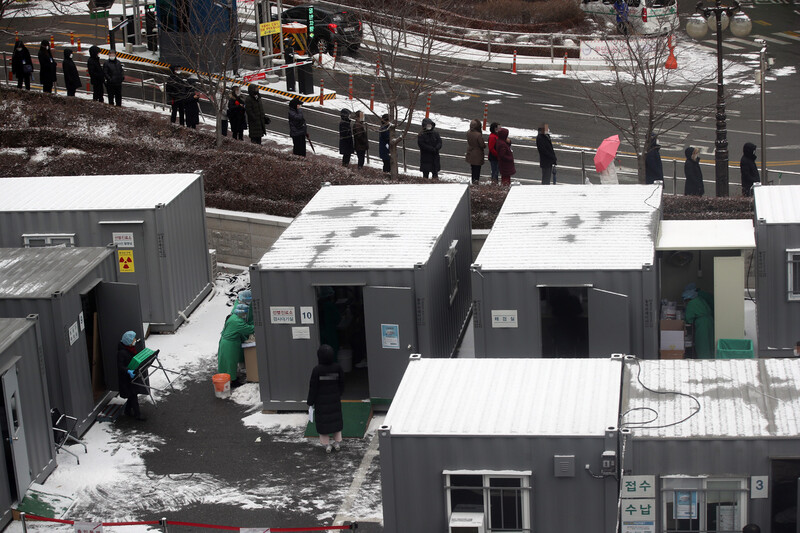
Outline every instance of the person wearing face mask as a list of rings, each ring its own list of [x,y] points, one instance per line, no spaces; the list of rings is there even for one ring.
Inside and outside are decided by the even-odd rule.
[[[81,80],[76,66],[72,58],[72,51],[68,49],[64,49],[64,59],[62,63],[62,68],[64,76],[66,90],[68,96],[75,96],[77,89],[81,87]]]
[[[103,66],[103,71],[109,103],[112,105],[121,106],[122,94],[122,84],[124,80],[124,70],[120,61],[116,57],[116,51],[110,50],[108,59]]]
[[[684,164],[685,185],[684,194],[686,195],[703,196],[704,192],[704,186],[699,156],[699,148],[691,147],[686,147],[685,152],[686,160]]]
[[[174,65],[170,65],[170,74],[165,86],[166,96],[171,106],[171,115],[170,119],[173,124],[178,120],[181,126],[185,126],[185,105],[188,95],[188,87],[186,81],[180,76],[180,68]]]
[[[195,130],[200,120],[199,93],[192,88],[184,104],[186,121],[186,126]]]
[[[16,42],[12,58],[12,73],[17,79],[17,88],[21,89],[24,82],[26,90],[30,90],[30,82],[33,69],[30,53],[22,40]]]
[[[539,154],[543,185],[549,185],[551,181],[555,184],[554,168],[557,162],[557,160],[551,140],[550,135],[549,125],[545,123],[538,130],[538,134],[536,140],[537,150]]]
[[[87,68],[90,78],[90,82],[93,89],[93,100],[96,101],[103,102],[104,96],[104,85],[105,79],[102,66],[99,59],[100,48],[94,44],[89,50],[90,57],[87,63]]]
[[[740,161],[741,178],[742,188],[742,196],[752,196],[752,188],[754,183],[760,182],[760,177],[756,162],[756,145],[750,142],[746,142],[743,147],[743,155]]]
[[[228,103],[228,120],[229,118],[233,139],[243,140],[243,132],[246,127],[246,112],[245,107],[246,103],[243,95],[241,94],[239,85],[231,88],[230,97]]]
[[[428,179],[432,173],[432,179],[438,179],[438,173],[440,169],[440,157],[439,153],[442,147],[442,141],[439,133],[434,130],[436,124],[429,118],[422,119],[422,130],[418,135],[418,146],[420,150],[420,169],[423,175],[423,178]]]
[[[56,80],[57,65],[53,57],[48,40],[42,40],[38,56],[40,67],[40,81],[42,84],[43,92],[47,93],[51,93],[54,84]]]

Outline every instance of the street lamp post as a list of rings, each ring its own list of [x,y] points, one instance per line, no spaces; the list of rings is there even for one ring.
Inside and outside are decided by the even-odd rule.
[[[758,69],[756,80],[760,87],[761,127],[761,181],[765,184],[769,183],[767,167],[767,153],[765,123],[765,93],[766,71],[770,69],[773,58],[767,56],[767,48],[766,41],[762,39],[757,39],[754,41],[761,45],[759,56],[759,71]]]
[[[725,105],[723,70],[722,31],[727,27],[730,19],[731,32],[738,37],[746,36],[752,27],[751,21],[741,10],[739,3],[735,1],[733,7],[723,6],[720,0],[715,0],[715,5],[711,7],[704,7],[702,1],[698,2],[695,15],[687,22],[686,31],[692,37],[698,39],[704,37],[708,28],[716,29],[717,57],[717,92],[716,115],[715,168],[716,197],[729,196],[729,183],[727,127],[727,121]]]

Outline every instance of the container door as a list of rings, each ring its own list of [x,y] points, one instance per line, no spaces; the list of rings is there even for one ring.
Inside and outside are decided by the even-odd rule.
[[[117,365],[117,349],[123,333],[130,330],[135,331],[138,339],[144,339],[141,309],[139,298],[139,287],[133,284],[109,282],[101,282],[97,288],[97,301],[98,325],[106,388],[110,390],[118,390]],[[143,340],[140,347],[145,348]]]
[[[30,470],[25,433],[20,402],[19,387],[17,375],[17,367],[15,366],[2,374],[2,382],[6,416],[10,446],[19,499],[21,500],[32,481]]]
[[[370,398],[392,399],[395,393],[407,366],[409,357],[417,348],[416,323],[413,291],[406,287],[364,287],[363,291]]]
[[[148,251],[146,245],[153,247],[154,243],[145,243],[144,226],[142,222],[134,221],[118,223],[109,221],[102,221],[103,235],[105,242],[117,244],[118,248],[116,255],[117,263],[117,280],[122,283],[137,284],[141,287],[140,298],[143,317],[147,323],[152,321],[150,295],[149,290],[146,259]],[[156,254],[158,250],[152,249],[149,253]]]
[[[593,288],[589,290],[589,357],[607,357],[614,353],[630,354],[630,332],[629,299],[626,295]]]

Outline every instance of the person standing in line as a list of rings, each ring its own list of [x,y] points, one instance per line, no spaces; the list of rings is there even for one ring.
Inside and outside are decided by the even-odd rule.
[[[379,131],[379,155],[383,163],[383,172],[388,173],[391,171],[390,132],[390,126],[391,126],[388,114],[381,115],[381,125]]]
[[[342,109],[340,113],[339,134],[339,152],[342,156],[342,166],[347,167],[349,164],[351,156],[354,151],[353,126],[350,117],[351,111],[348,109]]]
[[[284,38],[284,61],[287,66],[295,62],[295,51],[290,38]],[[287,92],[295,92],[296,84],[296,78],[295,71],[296,67],[285,68]]]
[[[241,344],[246,341],[254,331],[254,325],[246,323],[249,310],[249,305],[238,304],[234,309],[234,313],[227,316],[218,346],[218,373],[225,373],[229,375],[232,389],[242,384],[238,379],[238,364],[244,361],[244,352]]]
[[[17,88],[21,89],[24,83],[26,90],[30,90],[30,83],[33,67],[30,53],[22,40],[18,40],[15,45],[14,51],[12,57],[12,73],[17,79]]]
[[[354,147],[357,157],[357,166],[360,170],[364,166],[366,153],[368,151],[369,145],[368,135],[366,125],[364,121],[364,114],[361,110],[355,113],[355,120],[353,126],[353,139]]]
[[[66,92],[68,96],[75,96],[77,89],[82,86],[78,70],[72,58],[72,51],[69,49],[64,49],[64,59],[62,63],[62,68],[64,76]]]
[[[134,371],[127,369],[133,357],[141,350],[136,346],[138,342],[135,331],[126,331],[122,336],[120,343],[118,344],[117,361],[117,369],[119,389],[119,396],[126,399],[124,410],[124,414],[140,421],[147,420],[141,414],[138,398],[138,394],[147,394],[147,390],[142,382],[136,379]]]
[[[262,100],[258,86],[251,83],[248,87],[248,97],[245,103],[245,107],[250,141],[255,144],[261,144],[261,139],[266,133],[266,127],[271,121],[267,115],[263,112]]]
[[[439,133],[434,130],[436,124],[429,118],[422,119],[422,130],[418,135],[418,146],[420,150],[420,168],[424,179],[428,179],[432,173],[432,179],[438,179],[438,173],[440,170],[440,151],[442,147],[442,141]]]
[[[645,157],[646,177],[646,184],[652,184],[656,181],[664,181],[662,160],[660,154],[660,146],[656,135],[653,135],[651,139],[651,145]]]
[[[90,57],[87,63],[87,67],[93,92],[93,100],[95,101],[104,102],[104,86],[105,78],[99,56],[100,49],[97,45],[90,46],[89,53]]]
[[[344,373],[339,363],[335,362],[335,356],[333,347],[322,343],[317,352],[318,364],[313,370],[310,378],[307,405],[314,408],[314,420],[321,445],[325,447],[325,452],[329,454],[334,450],[339,451],[341,447],[343,423],[341,400],[344,387]],[[330,443],[330,435],[334,438],[333,444]]]
[[[467,143],[468,147],[465,158],[468,163],[471,167],[471,183],[475,185],[479,184],[481,168],[484,162],[485,144],[482,135],[480,120],[474,119],[470,123],[469,131],[467,133]]]
[[[233,139],[243,140],[243,132],[246,126],[246,111],[245,107],[246,103],[243,96],[241,95],[239,86],[232,86],[230,96],[228,103],[228,118],[230,123]]]
[[[103,71],[109,103],[112,105],[121,106],[122,96],[122,86],[124,79],[124,70],[122,64],[116,57],[116,52],[112,49],[109,53],[108,59],[103,66]]]
[[[222,137],[227,137],[229,123],[228,118],[227,106],[228,96],[228,91],[224,90],[217,91],[217,100],[219,107],[219,112],[220,116],[219,121],[219,128],[220,128]]]
[[[549,125],[545,123],[538,130],[538,134],[536,140],[537,150],[539,154],[543,185],[549,185],[554,174],[553,167],[557,164],[557,160],[551,140],[550,135]],[[555,185],[555,178],[552,183]]]
[[[500,124],[496,122],[490,123],[490,134],[488,140],[488,158],[491,169],[491,183],[496,185],[499,181],[499,168],[496,148],[497,132],[500,128]]]
[[[191,90],[187,98],[186,98],[184,106],[186,122],[186,126],[195,130],[200,121],[199,93],[192,88]]]
[[[42,40],[38,56],[40,67],[40,81],[43,87],[43,92],[48,93],[52,93],[53,86],[56,81],[57,68],[57,64],[52,54],[48,40]]]
[[[302,102],[299,98],[295,97],[290,101],[289,106],[288,118],[290,131],[290,136],[293,142],[293,154],[305,157],[306,153],[307,124],[301,108]]]
[[[742,195],[748,197],[752,195],[752,188],[754,183],[760,183],[760,175],[756,163],[756,145],[750,142],[746,142],[743,147],[743,154],[740,163],[742,191]]]
[[[185,126],[185,104],[188,96],[189,88],[185,80],[180,76],[180,68],[176,65],[170,65],[170,74],[166,84],[165,90],[167,99],[170,103],[171,107],[171,112],[170,121],[174,124],[177,118],[181,126]]]
[[[703,196],[704,192],[704,186],[699,156],[699,148],[687,147],[685,151],[686,160],[684,164],[685,185],[684,192],[685,195]]]
[[[511,182],[511,176],[515,175],[516,171],[514,163],[514,156],[511,147],[511,143],[508,137],[510,132],[505,128],[500,128],[497,133],[498,137],[495,146],[498,156],[499,171],[501,178],[501,185],[506,186],[510,186]]]

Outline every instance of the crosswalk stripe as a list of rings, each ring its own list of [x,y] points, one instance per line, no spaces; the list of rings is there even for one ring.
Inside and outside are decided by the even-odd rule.
[[[727,37],[727,40],[746,45],[751,46],[758,47],[762,46],[760,44],[740,38],[734,37]]]
[[[786,31],[784,32],[780,32],[776,34],[782,37],[800,41],[800,35],[796,32],[790,31]]]
[[[754,20],[753,22],[762,26],[771,26],[772,24],[763,20]]]
[[[728,48],[734,50],[741,50],[744,48],[743,47],[731,44],[728,43],[723,41],[722,44],[723,47]],[[716,41],[714,40],[706,40],[705,43],[709,43],[709,45],[713,45],[716,46]]]
[[[770,42],[776,44],[787,45],[792,43],[778,39],[772,37],[757,35],[753,35],[754,38],[762,39],[768,42]]]

